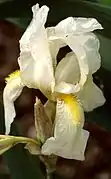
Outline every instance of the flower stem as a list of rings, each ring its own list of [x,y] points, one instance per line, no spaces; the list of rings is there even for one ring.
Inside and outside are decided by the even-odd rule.
[[[53,179],[53,173],[55,172],[50,172],[50,170],[46,169],[46,179]]]
[[[54,158],[55,157],[49,158],[45,156],[39,155],[40,160],[43,162],[46,168],[46,179],[53,179],[54,178],[54,174],[56,169],[56,164],[57,158],[58,157]],[[50,160],[49,161],[49,159],[50,159]],[[51,164],[51,162],[52,162],[52,163]]]

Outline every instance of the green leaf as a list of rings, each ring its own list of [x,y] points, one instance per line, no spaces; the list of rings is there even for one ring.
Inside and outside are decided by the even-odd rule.
[[[27,179],[38,178],[42,179],[44,177],[40,169],[40,162],[37,156],[32,156],[29,152],[25,150],[23,145],[21,144],[20,144],[7,151],[3,156],[4,161],[8,166],[10,171],[11,177],[11,179]],[[4,129],[4,122],[3,109],[3,105],[1,101],[0,102],[0,126],[2,126],[1,129],[0,133],[2,133],[3,135]],[[20,135],[18,131],[17,132],[17,127],[15,123],[12,126],[12,130],[11,134],[14,135]]]
[[[40,170],[39,166],[40,164],[39,165],[39,160],[29,154],[29,153],[25,151],[22,145],[18,145],[16,146],[12,149],[11,149],[4,154],[3,157],[4,155],[4,160],[5,162],[8,166],[10,171],[11,177],[11,179],[25,179],[40,178],[42,179],[43,177],[43,176]]]
[[[25,19],[25,17],[21,18],[17,17],[13,18],[15,17],[9,17],[4,20],[6,20],[15,24],[23,30],[26,29],[26,28],[28,25],[31,19],[31,18],[26,17]]]
[[[111,5],[111,0],[100,0],[100,2],[99,3],[107,5]]]
[[[8,2],[13,0],[0,0],[0,4],[1,4]]]
[[[36,154],[40,154],[40,149],[39,145],[37,141],[31,138],[24,137],[18,136],[2,135],[0,135],[0,155],[4,153],[11,148],[20,143],[25,144],[26,144],[25,149],[29,149],[27,150],[31,151]]]
[[[101,35],[97,34],[98,37],[100,41],[100,52],[102,60],[102,66],[106,69],[110,71],[111,71],[111,39]]]

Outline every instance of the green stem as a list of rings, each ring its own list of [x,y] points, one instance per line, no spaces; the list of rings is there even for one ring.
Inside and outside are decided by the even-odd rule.
[[[45,156],[39,155],[40,160],[43,162],[46,168],[46,179],[53,179],[54,177],[55,168],[54,167],[52,168],[50,164],[50,162],[49,164],[47,158],[43,157]]]
[[[46,171],[46,179],[53,179],[53,173],[55,172],[50,172],[47,168]]]

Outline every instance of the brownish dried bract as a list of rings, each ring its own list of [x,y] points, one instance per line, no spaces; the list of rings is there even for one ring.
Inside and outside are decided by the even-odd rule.
[[[45,111],[44,106],[41,102],[41,101],[36,98],[36,102],[34,106],[35,123],[35,124],[37,135],[37,140],[40,140],[42,144],[43,143],[47,140],[45,139],[47,139],[52,136],[52,123],[50,119],[48,117]]]

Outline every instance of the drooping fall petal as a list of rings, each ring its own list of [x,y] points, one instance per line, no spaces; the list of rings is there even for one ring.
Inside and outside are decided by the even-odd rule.
[[[100,89],[101,88],[96,87],[98,86],[93,83],[93,78],[91,77],[89,77],[84,85],[83,90],[81,90],[78,94],[78,96],[83,106],[84,110],[88,112],[89,111],[91,111],[96,108],[103,105],[105,102],[106,101],[102,92]]]
[[[3,96],[4,107],[5,115],[5,120],[6,134],[9,134],[10,130],[10,126],[14,119],[16,115],[15,109],[14,106],[14,102],[20,95],[24,86],[22,82],[21,83],[20,73],[18,72],[16,73],[11,75],[7,81],[7,83],[4,89]]]
[[[71,95],[61,95],[61,99],[58,99],[57,102],[56,115],[54,133],[54,137],[52,137],[46,140],[45,144],[42,147],[41,153],[45,155],[47,155],[54,154],[62,157],[65,158],[80,160],[84,160],[84,152],[86,147],[87,139],[88,141],[89,132],[82,129],[84,122],[84,115],[83,111],[81,107],[75,98]]]

